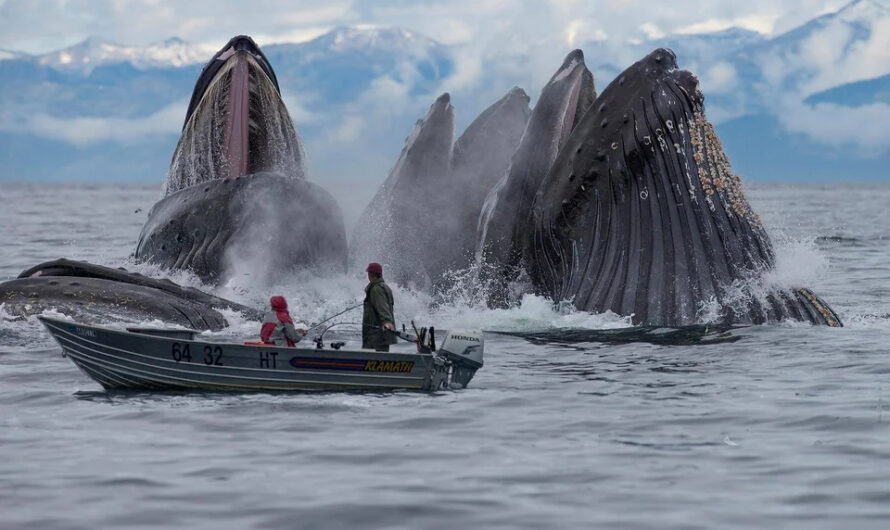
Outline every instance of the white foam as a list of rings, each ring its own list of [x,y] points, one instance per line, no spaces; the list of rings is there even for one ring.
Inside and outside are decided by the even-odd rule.
[[[476,270],[451,272],[457,283],[444,294],[434,297],[427,293],[391,285],[394,292],[397,325],[409,325],[412,320],[419,326],[434,326],[444,329],[459,327],[497,331],[538,331],[550,329],[606,329],[632,326],[631,319],[610,312],[599,314],[575,310],[569,303],[555,304],[544,296],[524,294],[513,307],[505,308],[488,308],[486,286],[479,282]],[[361,304],[367,282],[365,277],[345,275],[319,276],[307,273],[295,273],[288,282],[268,287],[257,287],[249,276],[235,277],[219,287],[208,286],[188,271],[170,271],[154,265],[123,260],[122,266],[150,277],[167,278],[181,285],[191,287],[259,309],[267,309],[271,295],[281,295],[287,298],[291,315],[295,320],[315,324],[349,307]],[[793,239],[782,234],[775,234],[776,267],[759,278],[734,284],[728,291],[729,304],[746,305],[752,296],[766,298],[769,289],[808,286],[817,289],[820,281],[829,271],[829,261],[812,239]],[[236,311],[218,308],[231,326],[219,332],[206,332],[210,336],[259,337],[259,322],[246,318]],[[331,320],[338,330],[359,335],[361,328],[361,306]],[[721,308],[714,299],[701,304],[698,312],[700,323],[710,323],[720,318]],[[854,326],[890,326],[890,320],[880,316],[854,315],[843,318]],[[0,304],[0,328],[20,325]],[[153,320],[126,324],[145,327],[173,327],[168,323]],[[58,312],[44,312],[58,316]]]
[[[829,271],[829,262],[827,256],[818,249],[814,239],[802,239],[796,240],[783,237],[777,239],[778,243],[775,247],[776,259],[775,268],[764,275],[764,283],[770,286],[790,288],[803,286],[810,287],[817,286]]]

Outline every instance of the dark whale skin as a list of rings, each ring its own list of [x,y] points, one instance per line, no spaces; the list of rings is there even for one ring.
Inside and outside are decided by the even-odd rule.
[[[157,319],[199,330],[218,330],[228,326],[225,318],[217,309],[236,310],[252,320],[261,318],[259,311],[194,289],[180,286],[169,280],[160,280],[124,270],[65,259],[59,259],[39,264],[24,271],[15,279],[0,284],[0,302],[10,314],[28,316],[54,309],[86,322],[102,323],[115,318],[142,321]]]
[[[446,182],[450,172],[454,133],[454,109],[450,102],[450,95],[446,93],[439,96],[422,119],[418,120],[413,131],[407,139],[395,166],[362,213],[353,231],[350,246],[350,259],[356,269],[361,270],[370,262],[382,263],[387,279],[400,284],[425,288],[430,286],[432,279],[427,272],[424,256],[429,250],[431,231],[427,229],[433,215],[441,214],[431,211],[429,191]]]
[[[207,283],[220,283],[232,275],[248,272],[264,283],[279,281],[298,270],[308,270],[323,274],[344,272],[346,267],[347,243],[342,215],[334,198],[322,188],[304,180],[297,180],[272,173],[259,173],[198,184],[169,195],[154,205],[137,243],[135,258],[168,268],[189,270]],[[241,262],[251,264],[248,271],[237,271]]]
[[[488,192],[504,174],[522,136],[530,113],[527,93],[515,87],[482,112],[455,142],[454,137],[454,109],[446,92],[436,100],[408,138],[395,166],[361,215],[353,233],[352,244],[352,261],[358,269],[372,261],[383,263],[387,278],[395,282],[419,287],[439,289],[450,283],[449,272],[465,269],[473,263],[478,219]]]
[[[634,323],[676,327],[699,323],[716,301],[720,309],[719,320],[726,323],[749,324],[794,320],[840,326],[836,313],[806,289],[749,288],[776,264],[773,248],[757,214],[751,209],[710,122],[704,116],[704,99],[694,74],[678,69],[674,52],[659,48],[626,70],[605,89],[574,130],[536,193],[531,214],[520,232],[529,235],[532,252],[527,264],[535,286],[555,300],[570,300],[580,311],[611,312],[632,317]]]
[[[483,111],[467,128],[455,142],[452,154],[451,175],[440,188],[441,192],[435,195],[438,199],[437,208],[449,214],[438,217],[437,234],[448,234],[436,245],[437,253],[428,253],[426,257],[439,257],[439,260],[428,260],[427,267],[432,277],[440,277],[448,271],[464,269],[473,262],[479,218],[488,193],[504,176],[526,128],[530,114],[528,95],[521,88],[515,87],[499,100]]]
[[[525,221],[528,217],[537,190],[546,177],[561,148],[596,97],[593,74],[587,69],[581,50],[575,50],[567,55],[563,63],[544,87],[531,114],[517,149],[505,174],[488,192],[477,227],[476,242],[476,257],[485,264],[481,271],[489,288],[489,303],[501,306],[509,303],[508,284],[521,272],[523,261],[531,258],[531,239],[524,237]]]

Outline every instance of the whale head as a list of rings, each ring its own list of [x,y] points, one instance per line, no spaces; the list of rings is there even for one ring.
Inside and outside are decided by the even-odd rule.
[[[303,146],[282,100],[276,76],[268,60],[252,39],[247,36],[236,36],[220,49],[204,67],[195,85],[185,118],[181,136],[171,162],[165,183],[165,195],[208,181],[262,172],[273,172],[289,177],[301,179],[305,177]]]

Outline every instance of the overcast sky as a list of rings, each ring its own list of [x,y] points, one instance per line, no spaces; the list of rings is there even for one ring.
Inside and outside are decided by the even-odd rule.
[[[0,0],[0,48],[39,54],[73,44],[93,35],[120,43],[142,45],[176,36],[194,43],[218,44],[236,33],[253,34],[261,44],[306,40],[339,25],[361,25],[394,26],[412,29],[447,44],[485,43],[497,38],[511,46],[531,47],[558,34],[569,47],[579,40],[602,39],[617,41],[675,33],[713,31],[736,25],[770,35],[783,32],[818,15],[842,7],[848,0],[684,0],[660,1],[628,0],[452,0],[402,0],[388,1],[312,0],[291,1],[277,0],[200,0],[178,1],[148,0]]]

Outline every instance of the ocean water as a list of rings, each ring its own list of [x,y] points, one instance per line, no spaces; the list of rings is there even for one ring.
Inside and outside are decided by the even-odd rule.
[[[624,326],[622,318],[556,310],[545,300],[529,296],[512,310],[483,310],[471,291],[433,310],[424,295],[396,290],[397,316],[436,324],[540,334],[539,341],[487,333],[485,365],[466,390],[433,394],[108,394],[74,367],[36,321],[13,321],[0,307],[0,528],[468,528],[887,528],[890,524],[890,224],[884,219],[890,186],[840,184],[821,186],[754,186],[746,193],[774,237],[779,257],[775,281],[809,285],[834,307],[846,324],[843,330],[792,325],[735,329],[732,342],[696,344],[604,343],[583,331]],[[0,281],[42,261],[62,256],[133,268],[128,258],[150,205],[159,198],[159,186],[10,184],[0,184]],[[310,322],[344,307],[361,294],[360,277],[304,279],[275,289],[288,296],[296,317]],[[272,292],[252,289],[247,278],[219,288],[219,294],[257,305]],[[255,335],[258,325],[233,317],[232,335]],[[355,315],[346,314],[340,331],[348,337]],[[173,279],[194,285],[196,280],[180,273]]]

